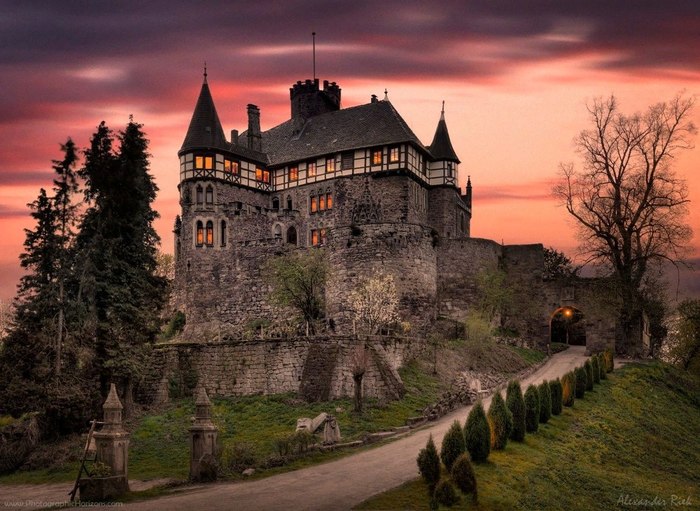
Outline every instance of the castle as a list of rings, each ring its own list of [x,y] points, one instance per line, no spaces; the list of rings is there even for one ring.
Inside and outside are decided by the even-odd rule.
[[[470,179],[463,194],[459,186],[459,159],[451,143],[443,107],[430,145],[423,145],[388,99],[372,95],[368,103],[342,109],[340,86],[334,82],[314,80],[299,81],[290,88],[290,120],[262,132],[258,105],[247,104],[248,127],[241,133],[234,129],[226,139],[205,74],[201,89],[182,147],[179,152],[181,213],[175,221],[175,279],[172,305],[186,314],[185,337],[190,340],[213,338],[215,334],[284,315],[271,301],[263,273],[264,262],[288,249],[325,246],[331,273],[326,286],[326,314],[339,333],[349,333],[351,311],[348,302],[349,292],[364,278],[380,271],[393,276],[399,296],[400,317],[418,329],[429,324],[439,315],[461,320],[477,298],[477,274],[499,268],[507,273],[509,281],[529,291],[529,313],[512,312],[521,333],[547,343],[550,314],[564,303],[575,303],[574,296],[562,296],[561,290],[543,285],[543,245],[508,245],[470,237],[472,210],[472,188]],[[600,326],[600,343],[610,329]]]

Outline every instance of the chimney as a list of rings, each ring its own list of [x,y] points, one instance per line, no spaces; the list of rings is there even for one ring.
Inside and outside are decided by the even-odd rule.
[[[248,123],[247,140],[248,144],[248,148],[260,152],[262,151],[260,121],[260,109],[255,105],[249,104],[247,105]]]
[[[378,101],[377,96],[376,94],[372,94],[371,97],[371,103],[377,103]]]
[[[231,141],[232,145],[238,145],[239,134],[238,130],[234,129],[232,130],[231,131]]]

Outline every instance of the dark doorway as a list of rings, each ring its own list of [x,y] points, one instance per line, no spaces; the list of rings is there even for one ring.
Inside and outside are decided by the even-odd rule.
[[[287,243],[296,245],[297,243],[297,232],[295,228],[296,227],[289,227],[287,231]]]
[[[586,345],[586,334],[584,314],[579,310],[570,306],[565,306],[558,309],[552,314],[550,324],[550,342],[574,345]]]

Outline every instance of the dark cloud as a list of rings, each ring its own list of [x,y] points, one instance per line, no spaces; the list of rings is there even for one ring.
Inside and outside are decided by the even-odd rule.
[[[0,219],[20,218],[25,217],[29,217],[30,212],[28,208],[19,209],[12,207],[8,207],[4,205],[0,204]]]
[[[473,200],[475,204],[517,200],[536,201],[550,201],[554,200],[550,191],[552,187],[552,182],[539,180],[525,183],[506,185],[497,185],[475,186],[473,193]]]

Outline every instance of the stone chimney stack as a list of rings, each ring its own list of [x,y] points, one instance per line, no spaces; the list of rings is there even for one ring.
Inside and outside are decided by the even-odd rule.
[[[247,105],[248,123],[247,140],[248,144],[248,148],[260,152],[262,151],[262,141],[260,123],[260,111],[257,105],[249,104]]]
[[[238,145],[239,141],[239,134],[238,130],[234,129],[232,130],[231,131],[231,143],[234,145]]]

